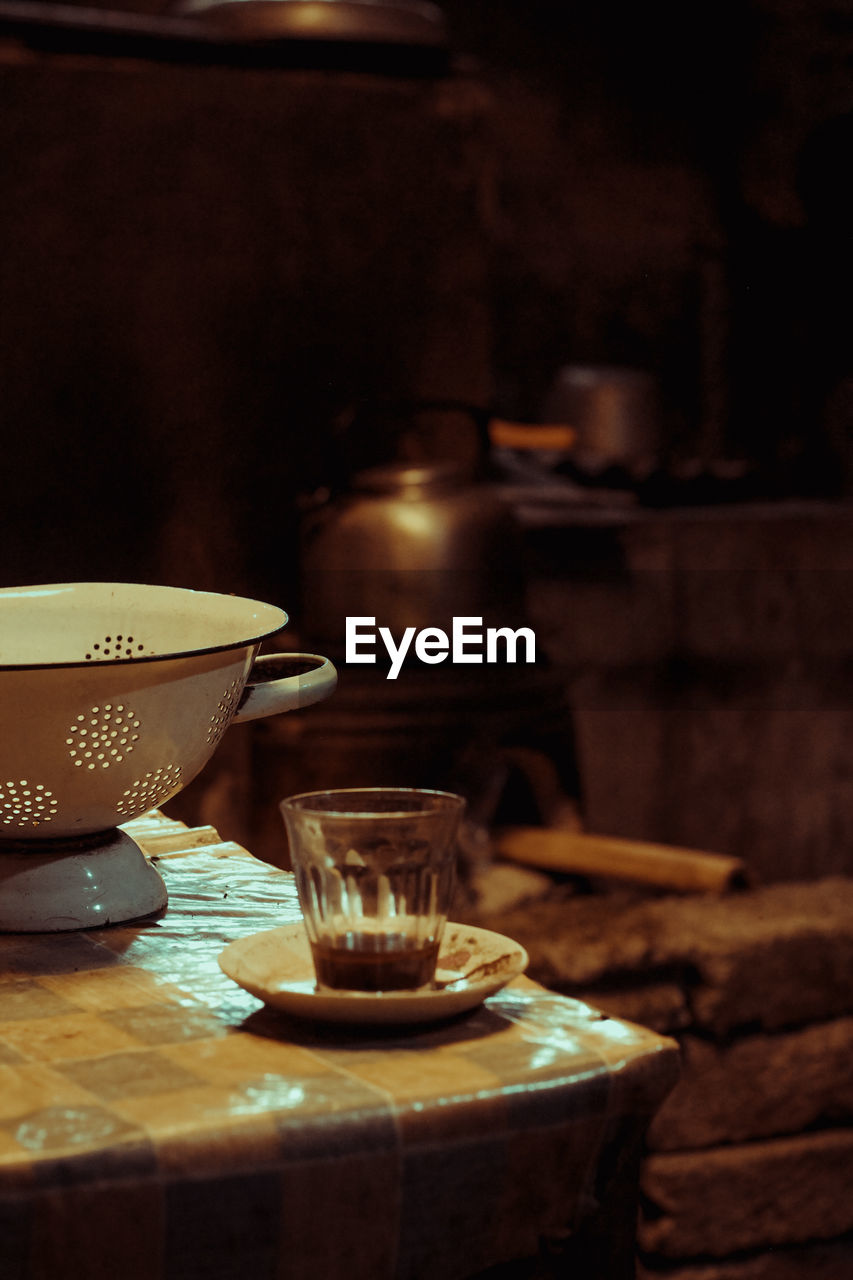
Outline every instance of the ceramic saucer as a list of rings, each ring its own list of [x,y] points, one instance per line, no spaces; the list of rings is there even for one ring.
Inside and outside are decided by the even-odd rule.
[[[371,993],[340,991],[317,987],[310,949],[303,925],[299,923],[243,937],[228,945],[219,956],[219,965],[227,976],[266,1004],[296,1016],[329,1022],[407,1024],[439,1020],[476,1007],[525,970],[529,957],[521,945],[499,934],[471,926],[449,923],[445,927],[434,987],[417,990]]]

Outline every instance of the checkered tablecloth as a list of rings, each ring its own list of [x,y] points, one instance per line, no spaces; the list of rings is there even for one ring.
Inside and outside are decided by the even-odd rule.
[[[82,933],[0,936],[0,1280],[382,1280],[386,1277],[466,1277],[501,1260],[535,1254],[540,1236],[572,1225],[590,1208],[599,1155],[621,1125],[644,1125],[676,1079],[678,1054],[672,1042],[518,979],[477,1010],[451,1022],[408,1030],[363,1031],[297,1023],[263,1006],[222,974],[216,959],[234,938],[300,918],[291,875],[265,865],[209,828],[190,830],[153,812],[126,827],[158,865],[169,889],[169,908],[158,920]]]

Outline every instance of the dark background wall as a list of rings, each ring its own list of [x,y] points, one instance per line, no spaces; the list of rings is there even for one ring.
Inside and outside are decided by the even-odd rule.
[[[843,402],[849,368],[848,245],[850,68],[853,35],[846,5],[778,0],[684,6],[500,1],[445,4],[454,69],[445,79],[207,68],[39,53],[7,40],[0,66],[0,372],[4,442],[2,576],[9,582],[37,577],[132,573],[223,587],[272,589],[287,551],[294,494],[324,479],[331,421],[353,398],[386,394],[457,395],[535,419],[557,366],[580,361],[628,363],[650,370],[661,380],[667,443],[679,455],[743,454],[761,464],[770,492],[835,493],[843,482],[846,447]],[[159,3],[123,4],[156,13]]]
[[[483,256],[478,207],[483,163],[477,151],[479,105],[464,83],[186,66],[11,53],[0,66],[0,373],[4,451],[0,572],[6,582],[82,577],[140,577],[200,587],[287,594],[293,579],[294,497],[325,479],[325,446],[333,418],[356,397],[436,390],[481,401],[488,388]]]
[[[460,43],[479,55],[493,97],[500,195],[494,271],[496,377],[509,403],[519,412],[534,412],[554,367],[569,360],[625,363],[651,369],[661,378],[670,439],[680,452],[743,454],[759,461],[776,489],[833,490],[831,457],[846,451],[842,440],[822,438],[836,384],[850,374],[849,239],[853,32],[849,6],[834,1],[760,0],[750,3],[629,5],[615,0],[575,4],[449,3]]]

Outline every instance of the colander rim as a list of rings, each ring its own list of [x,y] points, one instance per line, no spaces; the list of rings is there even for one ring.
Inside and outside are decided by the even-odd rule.
[[[190,599],[231,601],[251,606],[275,619],[274,625],[266,626],[240,638],[200,647],[170,649],[162,652],[94,659],[87,658],[52,661],[7,662],[0,659],[0,671],[26,671],[72,669],[97,670],[102,667],[135,666],[240,650],[258,646],[265,640],[279,633],[289,622],[288,615],[280,606],[236,594],[228,594],[162,584],[152,584],[117,581],[81,581],[25,585],[0,588],[0,604],[5,599],[42,593],[56,593],[77,588],[99,588],[155,592]]]

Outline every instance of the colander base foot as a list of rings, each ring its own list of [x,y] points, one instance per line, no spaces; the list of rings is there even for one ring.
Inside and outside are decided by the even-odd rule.
[[[117,829],[97,835],[65,841],[0,842],[0,932],[59,932],[98,928],[142,918],[164,910],[169,899],[162,877],[129,835]]]

